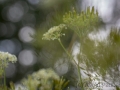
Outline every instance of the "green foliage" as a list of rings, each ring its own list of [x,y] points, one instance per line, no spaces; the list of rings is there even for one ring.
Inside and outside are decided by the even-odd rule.
[[[63,77],[61,78],[50,68],[46,69],[42,69],[37,72],[32,73],[34,74],[28,75],[27,79],[24,79],[21,81],[23,85],[22,84],[19,88],[18,86],[18,90],[64,90],[67,86],[69,82],[70,81],[65,80]],[[10,82],[10,87],[8,88],[9,87],[2,85],[1,87],[0,85],[0,90],[16,90],[15,86],[13,82]]]
[[[98,12],[94,10],[94,8],[93,6],[91,11],[89,6],[86,12],[84,12],[82,11],[79,15],[75,9],[67,13],[63,16],[63,22],[65,25],[66,26],[74,31],[78,36],[80,40],[80,52],[78,56],[79,62],[79,63],[84,64],[85,64],[87,73],[88,72],[95,72],[106,81],[107,78],[109,80],[114,83],[112,84],[117,87],[120,80],[119,66],[120,64],[120,52],[119,48],[120,44],[120,30],[116,29],[117,28],[112,28],[110,31],[110,32],[107,37],[103,40],[97,39],[96,38],[92,39],[88,35],[92,32],[94,32],[94,35],[98,33],[97,27],[98,29],[100,18],[99,20]],[[69,56],[71,57],[65,49],[63,45],[60,43]],[[79,76],[81,76],[80,74],[79,72]],[[109,77],[106,76],[109,75]],[[55,31],[57,31],[56,29]],[[61,36],[60,34],[59,36]]]
[[[15,87],[13,82],[10,82],[10,90],[15,90]]]
[[[64,87],[65,89],[69,82],[69,81],[64,80],[66,79],[60,78],[62,79],[56,80],[53,81],[54,85],[53,83],[54,87],[53,86],[54,90],[64,90]]]
[[[101,41],[97,40],[92,40],[88,37],[84,37],[84,38],[81,43],[81,50],[82,54],[79,54],[78,59],[79,57],[79,61],[83,63],[83,62],[86,63],[87,67],[87,69],[91,71],[95,71],[101,75],[102,75],[105,79],[106,75],[110,75],[109,80],[111,77],[111,80],[114,84],[114,82],[118,82],[120,81],[119,72],[119,66],[120,52],[119,48],[120,44],[120,35],[119,30],[118,30],[114,28],[115,29],[111,29],[109,34],[107,38]],[[82,58],[84,54],[85,58],[83,60]]]
[[[108,38],[111,43],[111,44],[118,45],[119,47],[120,43],[120,29],[118,29],[114,27],[113,29],[112,27]]]
[[[86,12],[82,11],[80,14],[78,13],[77,12],[74,8],[72,9],[74,10],[70,11],[63,16],[63,21],[67,26],[71,28],[80,36],[82,36],[89,33],[89,31],[93,30],[95,27],[96,26],[100,25],[99,24],[99,19],[97,10],[95,11],[93,6],[91,11],[90,8],[91,7],[88,7]]]
[[[67,86],[68,82],[69,81],[64,80],[66,79],[61,78],[51,69],[43,69],[39,70],[39,71],[34,73],[31,75],[29,75],[27,79],[25,79],[22,81],[24,86],[29,90],[38,90],[36,89],[41,90],[62,90]]]

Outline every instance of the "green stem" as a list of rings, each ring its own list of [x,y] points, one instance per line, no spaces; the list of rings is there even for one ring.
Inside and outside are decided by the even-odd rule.
[[[4,68],[4,90],[6,90],[6,77],[5,70],[5,66]]]
[[[6,60],[3,60],[3,72],[4,84],[4,90],[6,90],[6,77],[5,68]]]
[[[77,66],[77,63],[76,62],[73,58],[68,52],[63,45],[60,39],[58,39],[59,42],[62,47],[66,53],[70,58],[71,60],[72,58]]]
[[[80,71],[79,60],[78,62],[78,66],[77,64],[78,72],[79,79],[80,85],[81,85],[83,90],[84,90],[83,82],[82,79]]]
[[[78,72],[79,80],[83,90],[84,90],[84,87],[82,81],[82,77],[81,76],[79,62],[78,65],[74,58],[70,55],[63,45],[60,39],[58,39],[59,42],[62,47],[66,53],[70,58],[70,59],[74,60],[75,63],[78,69]]]

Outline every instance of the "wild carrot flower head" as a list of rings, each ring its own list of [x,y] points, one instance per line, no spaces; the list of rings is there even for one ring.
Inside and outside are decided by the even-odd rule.
[[[49,29],[48,32],[47,31],[44,35],[43,33],[43,38],[41,39],[46,40],[52,40],[59,39],[61,36],[66,35],[60,31],[62,31],[62,30],[66,28],[66,25],[64,24],[60,24],[59,26],[55,26]]]
[[[22,83],[23,81],[23,85],[27,86],[25,87],[29,89],[28,90],[32,89],[30,90],[36,90],[37,87],[39,87],[39,90],[52,90],[53,82],[55,80],[60,80],[60,77],[50,68],[46,69],[42,69],[37,72],[35,72],[31,75],[27,77],[29,78],[23,80]]]
[[[12,62],[13,63],[17,61],[17,60],[16,56],[11,54],[7,52],[1,52],[0,50],[0,77],[3,73],[5,67],[6,68],[8,66],[8,62]]]
[[[7,52],[1,52],[0,50],[0,61],[6,61],[4,60],[9,61],[13,63],[17,61],[17,60],[16,56],[11,54]]]
[[[36,77],[36,79],[40,79],[41,78],[45,80],[45,79],[48,80],[51,78],[52,79],[60,79],[58,75],[50,68],[46,69],[42,69],[35,73],[33,73],[33,77]]]

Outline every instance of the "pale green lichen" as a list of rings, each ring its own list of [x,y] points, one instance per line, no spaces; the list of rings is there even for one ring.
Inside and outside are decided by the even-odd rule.
[[[43,33],[43,38],[41,39],[46,40],[53,40],[58,39],[62,36],[66,34],[62,33],[62,30],[65,29],[66,29],[66,25],[64,24],[60,24],[59,26],[55,26],[49,29],[48,32],[47,31],[44,35]]]

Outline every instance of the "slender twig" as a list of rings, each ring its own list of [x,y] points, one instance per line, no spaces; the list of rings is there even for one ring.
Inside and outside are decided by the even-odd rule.
[[[84,90],[84,88],[82,78],[81,76],[79,62],[78,65],[74,58],[70,55],[63,45],[60,39],[58,39],[58,41],[66,53],[70,58],[70,59],[74,60],[75,63],[78,69],[78,72],[79,80],[83,89]]]

